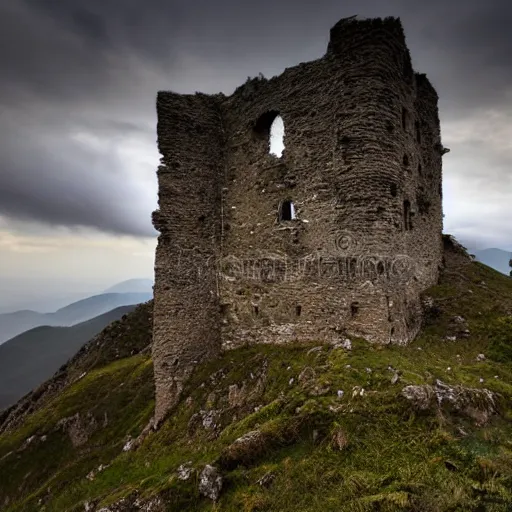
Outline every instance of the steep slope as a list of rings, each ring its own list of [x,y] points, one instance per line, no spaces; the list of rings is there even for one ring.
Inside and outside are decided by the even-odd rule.
[[[509,251],[505,251],[501,249],[493,248],[489,248],[489,249],[473,251],[477,260],[506,275],[509,275],[511,269],[509,266],[509,261],[511,258],[511,254]]]
[[[28,310],[4,314],[0,314],[0,343],[12,338],[17,335],[35,327],[42,326],[70,326],[93,318],[119,307],[124,306],[133,305],[146,302],[152,298],[152,293],[111,293],[98,295],[77,301],[62,308],[53,313],[42,314],[37,312]]]
[[[219,360],[199,366],[184,390],[182,402],[157,432],[151,432],[140,445],[133,441],[149,422],[154,408],[151,360],[146,348],[150,338],[151,310],[145,304],[90,342],[59,374],[0,418],[0,502],[6,511],[194,511],[506,511],[512,508],[512,280],[479,263],[470,262],[462,250],[446,238],[445,268],[439,285],[425,293],[425,325],[419,338],[408,347],[371,346],[357,338],[334,347],[317,345],[244,347],[224,354]]]
[[[10,405],[54,374],[58,368],[68,361],[87,341],[103,330],[106,326],[132,311],[136,306],[124,306],[103,314],[97,317],[70,327],[60,327],[40,326],[19,335],[0,345],[0,410]]]

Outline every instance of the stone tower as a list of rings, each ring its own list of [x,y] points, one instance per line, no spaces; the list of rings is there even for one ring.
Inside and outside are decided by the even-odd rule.
[[[325,57],[287,69],[273,79],[256,78],[239,87],[231,96],[158,92],[158,147],[162,156],[159,171],[159,209],[153,213],[153,223],[160,233],[156,255],[153,355],[156,385],[156,419],[158,423],[179,398],[183,383],[198,362],[218,355],[220,351],[249,343],[283,343],[295,341],[322,341],[330,344],[347,335],[359,336],[375,343],[407,343],[417,334],[421,323],[420,293],[437,281],[442,255],[442,149],[436,93],[426,77],[413,71],[400,19],[341,20],[332,29]],[[269,153],[270,126],[278,115],[284,120],[285,150],[280,158]]]

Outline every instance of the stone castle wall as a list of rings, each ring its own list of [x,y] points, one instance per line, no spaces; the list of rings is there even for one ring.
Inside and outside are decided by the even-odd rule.
[[[221,346],[218,289],[216,276],[212,273],[196,274],[193,269],[216,258],[220,234],[220,190],[223,167],[223,137],[218,98],[205,95],[184,95],[162,92],[157,97],[158,121],[158,142],[162,160],[158,170],[159,190],[159,210],[153,213],[154,226],[160,231],[156,255],[154,297],[153,357],[156,387],[156,418],[160,419],[168,408],[172,406],[192,368],[193,363],[217,355]]]
[[[160,233],[156,259],[154,360],[157,391],[157,416],[171,406],[181,384],[195,362],[244,343],[277,343],[312,340],[334,342],[346,334],[362,336],[376,343],[407,343],[417,334],[421,320],[419,293],[436,282],[442,255],[441,146],[436,93],[424,75],[414,74],[400,21],[389,17],[385,20],[343,21],[333,27],[326,56],[318,60],[290,68],[270,80],[254,79],[239,87],[231,97],[160,93],[157,101],[159,149],[163,157],[159,170],[160,202],[153,221]],[[285,150],[281,158],[268,154],[270,125],[278,114],[285,120]],[[279,219],[279,210],[285,201],[293,201],[298,218],[284,221]]]

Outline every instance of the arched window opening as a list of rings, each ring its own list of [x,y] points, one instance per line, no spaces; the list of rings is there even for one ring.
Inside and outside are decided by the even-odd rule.
[[[390,186],[390,192],[393,198],[397,196],[397,185],[396,183],[392,183]]]
[[[282,154],[284,150],[284,124],[283,120],[281,116],[277,116],[274,120],[270,128],[269,149],[270,154],[277,156],[278,158],[282,157]]]
[[[409,231],[412,229],[411,216],[411,207],[410,202],[409,200],[405,200],[403,204],[403,205],[404,227],[405,231]]]
[[[282,118],[277,110],[273,110],[263,113],[256,122],[253,129],[255,135],[259,138],[266,139],[268,143],[269,153],[280,158],[282,155],[284,148],[284,123]]]
[[[279,220],[282,221],[288,221],[295,220],[296,218],[296,214],[294,205],[292,201],[288,200],[284,201],[283,201],[280,207],[279,214]]]
[[[254,133],[258,136],[262,138],[268,138],[270,135],[270,130],[273,123],[277,116],[279,116],[279,111],[273,110],[264,113],[259,117],[254,126]]]
[[[302,309],[301,305],[297,305],[296,308],[296,316],[300,316],[301,314]]]

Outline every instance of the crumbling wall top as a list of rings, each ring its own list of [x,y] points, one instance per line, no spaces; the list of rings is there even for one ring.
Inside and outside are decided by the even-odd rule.
[[[398,44],[405,46],[405,35],[400,18],[395,17],[391,17],[371,19],[362,19],[356,16],[352,16],[338,21],[330,30],[330,38],[327,51],[328,54],[335,54],[347,52],[347,45],[351,45],[351,43],[359,43],[362,39],[371,38],[379,39],[379,34],[385,33],[395,39]]]

